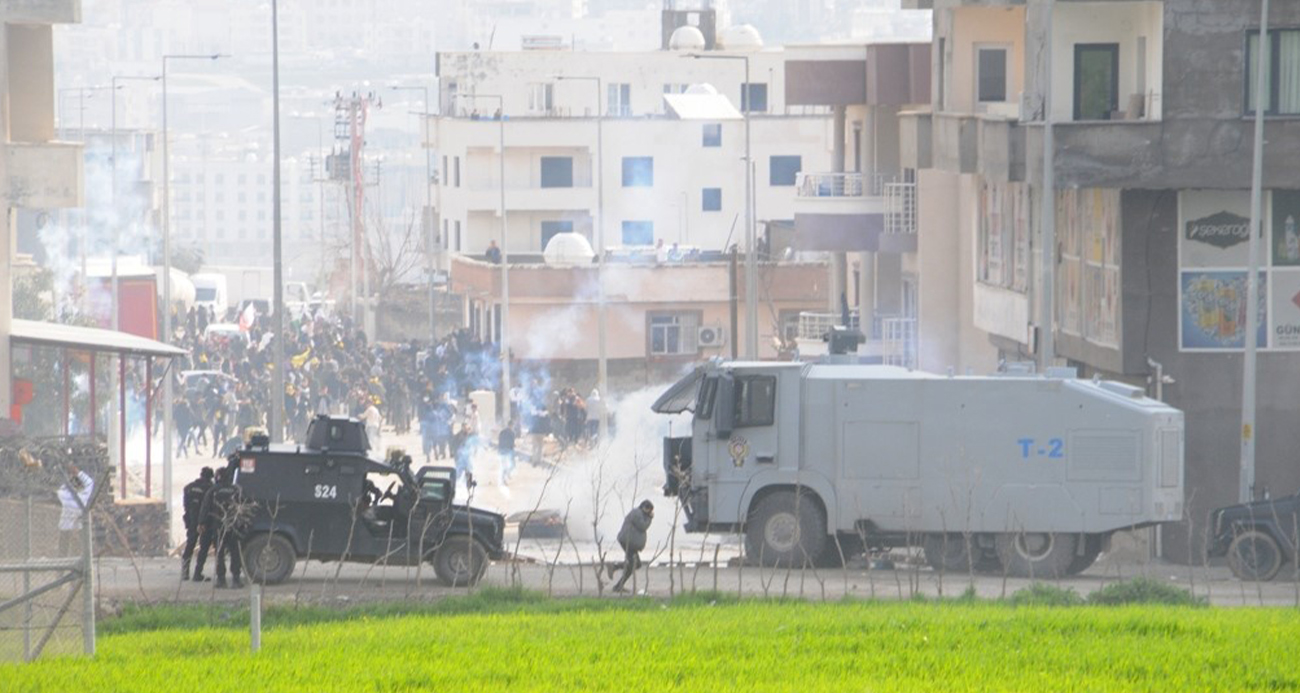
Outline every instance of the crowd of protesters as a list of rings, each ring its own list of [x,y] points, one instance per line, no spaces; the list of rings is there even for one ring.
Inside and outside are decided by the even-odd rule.
[[[453,437],[467,424],[474,433],[482,423],[466,419],[473,411],[460,412],[455,403],[465,401],[469,391],[496,388],[499,375],[495,346],[481,342],[462,330],[438,342],[433,348],[413,342],[393,344],[375,344],[345,316],[308,315],[287,320],[285,330],[284,432],[286,439],[302,439],[309,421],[317,414],[348,415],[365,421],[373,439],[384,421],[398,434],[410,432],[412,420],[428,421],[428,413],[450,405],[443,435],[437,437],[445,454],[450,448]],[[223,448],[249,426],[267,426],[273,368],[273,341],[267,317],[231,312],[220,321],[209,311],[193,309],[178,322],[176,343],[190,353],[173,370],[177,377],[173,416],[179,455],[209,453],[214,457],[224,456]],[[238,325],[240,330],[208,330],[215,321]],[[380,448],[380,440],[372,440],[372,447]]]
[[[561,448],[589,446],[596,436],[605,404],[595,389],[585,398],[572,388],[552,390],[546,373],[519,372],[516,386],[511,389],[512,416],[508,426],[488,438],[495,427],[495,412],[481,412],[469,393],[478,390],[499,391],[500,365],[498,345],[483,342],[462,329],[434,343],[375,343],[346,316],[314,315],[290,316],[285,325],[284,439],[303,440],[309,421],[318,414],[344,415],[363,420],[375,454],[383,455],[381,432],[387,427],[398,435],[409,434],[417,424],[424,458],[428,464],[440,461],[456,467],[458,476],[473,484],[473,459],[478,451],[494,447],[501,458],[501,484],[507,483],[514,468],[517,440],[530,440],[531,462],[542,465],[546,438],[551,435]],[[268,316],[233,309],[221,317],[198,307],[177,318],[176,344],[189,352],[173,369],[176,378],[173,417],[177,456],[225,457],[235,450],[245,429],[268,426],[273,365],[273,340]],[[239,326],[210,329],[213,324]]]

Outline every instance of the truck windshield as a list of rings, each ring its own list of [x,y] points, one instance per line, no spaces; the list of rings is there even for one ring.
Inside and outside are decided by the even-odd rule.
[[[701,382],[705,379],[702,370],[696,370],[669,388],[651,407],[654,412],[662,414],[679,414],[685,411],[693,411],[698,398],[698,392]]]
[[[698,395],[697,402],[695,406],[695,418],[701,420],[708,420],[712,418],[718,383],[718,378],[714,377],[709,377],[704,379],[698,390]]]
[[[216,299],[216,288],[200,287],[195,289],[195,300],[200,301],[212,301]]]

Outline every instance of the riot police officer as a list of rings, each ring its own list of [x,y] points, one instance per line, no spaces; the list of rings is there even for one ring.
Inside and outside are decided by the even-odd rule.
[[[221,468],[216,475],[216,483],[206,494],[200,511],[207,525],[207,531],[212,533],[216,542],[216,588],[226,588],[226,562],[228,558],[232,577],[231,587],[238,588],[244,586],[241,579],[242,565],[242,536],[244,520],[241,514],[242,494],[240,487],[233,482],[233,471],[229,468]]]
[[[198,541],[204,529],[201,512],[202,503],[207,492],[213,485],[214,473],[212,467],[203,467],[198,478],[183,488],[183,519],[186,532],[186,541],[182,555],[182,581],[189,580],[191,560],[196,544],[201,547],[194,574],[195,581],[203,581],[202,572],[211,538],[204,542]]]

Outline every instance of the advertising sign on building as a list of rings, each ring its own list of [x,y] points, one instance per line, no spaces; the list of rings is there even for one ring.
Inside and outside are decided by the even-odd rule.
[[[1180,348],[1186,351],[1244,350],[1250,229],[1250,197],[1248,191],[1197,190],[1180,192],[1179,248]],[[1300,350],[1300,228],[1300,191],[1269,191],[1263,209],[1260,256],[1258,348],[1277,350]]]
[[[1247,314],[1247,271],[1186,271],[1181,273],[1181,343],[1184,350],[1198,350],[1243,349],[1245,345]],[[1267,344],[1267,319],[1263,292],[1265,274],[1260,272],[1260,296],[1257,306],[1259,323],[1258,344],[1262,347]]]
[[[1272,273],[1270,292],[1271,299],[1270,308],[1273,323],[1271,327],[1273,349],[1300,349],[1300,270],[1279,270]]]
[[[1180,266],[1186,268],[1245,268],[1249,265],[1248,247],[1250,216],[1249,193],[1244,191],[1187,191],[1180,195]]]

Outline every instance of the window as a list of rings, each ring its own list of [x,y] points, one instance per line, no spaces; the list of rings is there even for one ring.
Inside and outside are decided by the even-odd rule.
[[[710,212],[711,211],[721,211],[722,203],[721,204],[722,192],[721,188],[704,188],[702,191],[702,211]]]
[[[1119,44],[1075,44],[1074,82],[1074,120],[1109,120],[1112,112],[1118,109]]]
[[[653,225],[653,221],[626,221],[622,222],[622,245],[637,246],[635,245],[648,246],[653,244],[654,240]]]
[[[1262,99],[1265,103],[1265,113],[1276,115],[1300,115],[1300,29],[1270,31],[1265,64],[1265,92]],[[1254,114],[1256,78],[1255,70],[1258,62],[1259,31],[1251,31],[1248,36],[1245,71],[1246,79],[1245,90],[1246,100],[1245,109],[1248,114]]]
[[[550,157],[544,156],[540,158],[541,166],[541,177],[540,184],[542,188],[568,188],[573,187],[573,157]]]
[[[653,187],[653,157],[624,157],[622,163],[622,186],[627,187]]]
[[[607,84],[607,114],[613,116],[628,116],[632,114],[630,103],[630,84],[624,83]]]
[[[461,224],[461,220],[456,220],[454,223],[454,237],[455,251],[459,253],[462,249]]]
[[[247,184],[247,176],[244,174],[239,174],[237,180],[238,184],[242,186]]]
[[[663,94],[680,94],[685,93],[690,86],[686,84],[677,84],[665,83],[663,86]]]
[[[538,114],[547,114],[551,112],[553,107],[553,85],[550,83],[533,83],[528,85],[529,93],[529,113]]]
[[[457,156],[453,157],[454,167],[454,187],[460,187],[460,158]]]
[[[735,424],[737,428],[744,427],[771,426],[774,422],[776,387],[776,376],[742,376],[735,380],[735,409],[736,419]]]
[[[700,321],[698,313],[650,313],[648,317],[648,351],[651,356],[674,356],[698,354],[697,337],[696,331]]]
[[[1007,48],[1000,46],[976,46],[976,67],[977,103],[1002,102],[1007,101]]]
[[[573,231],[573,222],[566,220],[560,220],[556,221],[541,221],[541,248],[544,250],[552,237],[560,233],[567,233]]]
[[[770,157],[769,173],[771,186],[793,186],[796,182],[797,175],[802,169],[801,156],[774,156]]]
[[[722,138],[722,127],[720,123],[707,123],[703,125],[702,142],[702,146],[707,147],[720,147]]]
[[[765,83],[747,83],[742,86],[741,110],[744,112],[766,112],[768,108],[768,85]]]

